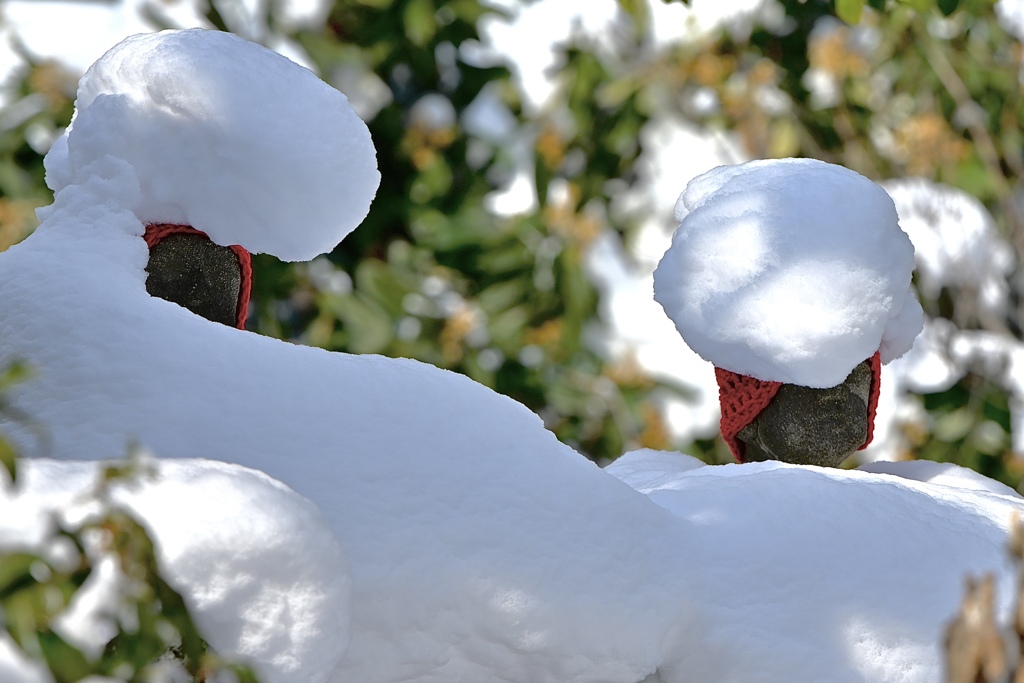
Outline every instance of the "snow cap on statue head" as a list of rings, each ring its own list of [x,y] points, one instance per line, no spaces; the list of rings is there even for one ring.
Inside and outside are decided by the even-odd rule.
[[[91,180],[100,168],[131,169],[141,193],[132,210],[141,223],[186,223],[208,234],[218,245],[238,244],[255,253],[269,253],[285,260],[306,260],[330,250],[364,219],[379,183],[375,151],[366,125],[360,120],[344,96],[307,69],[270,50],[225,32],[194,29],[129,36],[92,65],[80,81],[72,124],[46,157],[47,184],[55,192]]]
[[[655,295],[688,345],[699,355],[724,370],[762,380],[820,388],[831,387],[843,382],[855,366],[878,353],[883,364],[905,354],[923,325],[923,312],[910,286],[915,254],[910,240],[900,228],[894,204],[882,188],[852,170],[812,159],[781,159],[719,167],[691,181],[677,203],[676,218],[681,222],[655,273]]]

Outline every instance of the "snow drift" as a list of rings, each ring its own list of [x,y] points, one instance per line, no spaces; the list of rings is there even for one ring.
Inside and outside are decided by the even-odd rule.
[[[209,458],[260,470],[313,501],[340,543],[351,568],[351,643],[333,671],[311,663],[308,682],[473,681],[661,683],[926,682],[938,680],[940,629],[958,605],[964,573],[997,570],[1005,585],[1011,578],[1004,546],[1011,511],[1024,508],[1014,495],[871,473],[764,464],[707,467],[679,454],[634,453],[605,472],[556,440],[528,409],[460,375],[408,360],[328,353],[217,325],[146,293],[142,226],[169,197],[154,190],[164,173],[150,146],[126,149],[117,138],[126,117],[112,104],[112,117],[101,116],[95,98],[50,161],[56,194],[37,232],[0,256],[0,363],[20,357],[37,371],[9,397],[50,430],[53,454],[69,462],[37,465],[53,486],[72,486],[88,460],[110,458],[134,438],[166,458]],[[197,116],[169,117],[157,88],[125,110],[151,126],[161,152],[184,150],[204,136],[225,153],[178,176],[177,211],[223,239],[291,257],[321,250],[327,238],[266,217],[234,221],[250,208],[288,201],[289,184],[267,187],[265,170],[305,164],[305,158],[281,162],[274,147],[234,148],[249,141],[234,126],[268,129],[275,139],[318,138],[305,119],[277,118],[277,103],[243,113],[225,104],[219,88],[179,92]],[[143,89],[150,65],[160,74],[164,44],[205,56],[187,61],[198,84],[215,77],[243,79],[232,86],[257,103],[295,73],[267,55],[214,32],[164,33],[135,42],[146,60],[117,48],[92,71],[105,74],[118,59],[132,65],[117,90]],[[195,519],[168,515],[167,507],[202,506],[221,492],[178,485],[172,473],[166,498],[139,499],[138,513],[168,522],[157,538],[181,539]],[[339,587],[349,580],[335,553],[303,550],[326,542],[308,509],[309,534],[294,525],[298,546],[278,546],[273,525],[264,542],[304,559],[312,576],[336,575]],[[202,609],[203,581],[183,571],[180,586],[193,606]],[[251,653],[270,670],[287,652],[287,639],[267,636],[282,648]],[[225,181],[233,188],[209,214],[203,185]],[[241,631],[246,612],[219,611],[215,630]],[[206,530],[211,538],[234,537],[241,522],[229,515]],[[337,193],[334,176],[316,176],[303,196]],[[199,567],[220,551],[214,540],[189,546]],[[366,134],[363,124],[341,115],[342,127],[357,140]],[[0,425],[32,453],[32,436],[11,425]],[[295,81],[294,106],[320,102]],[[259,500],[247,503],[246,515],[261,515]],[[211,464],[218,477],[232,477],[229,467]],[[248,69],[275,83],[252,83]],[[341,635],[321,647],[344,649]],[[283,673],[270,673],[268,683],[291,680]],[[81,145],[92,161],[75,163]]]

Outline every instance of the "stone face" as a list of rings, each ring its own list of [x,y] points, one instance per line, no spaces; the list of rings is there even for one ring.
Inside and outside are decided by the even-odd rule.
[[[870,392],[871,372],[869,364],[865,361],[854,368],[845,381],[835,387],[816,389],[785,383],[764,411],[752,422],[739,432],[738,437],[745,445],[744,461],[776,460],[788,463],[837,467],[864,444],[867,436],[868,422],[867,406]]]
[[[215,244],[204,236],[191,234],[168,235],[150,249],[150,258],[146,269],[148,273],[146,288],[151,295],[176,303],[209,320],[235,327],[242,276],[237,257],[231,249]]]

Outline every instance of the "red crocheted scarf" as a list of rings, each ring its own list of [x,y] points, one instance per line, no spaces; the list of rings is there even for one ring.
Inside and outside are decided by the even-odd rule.
[[[737,437],[738,433],[755,419],[766,408],[782,385],[781,382],[764,381],[716,367],[715,372],[719,387],[719,396],[722,415],[720,425],[721,433],[737,461],[744,462],[744,447]],[[868,405],[868,426],[866,440],[859,450],[867,447],[872,441],[875,417],[879,398],[881,367],[880,355],[877,351],[869,360],[872,377]]]
[[[241,275],[241,283],[236,311],[236,327],[244,330],[249,302],[251,292],[252,276],[251,256],[245,248],[239,245],[231,245],[227,247],[237,256]],[[182,224],[153,223],[146,226],[143,237],[150,249],[168,236],[178,234],[191,234],[210,239],[206,233],[191,226]]]

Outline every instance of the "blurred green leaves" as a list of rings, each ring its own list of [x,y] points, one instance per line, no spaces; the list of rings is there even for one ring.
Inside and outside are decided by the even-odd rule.
[[[17,483],[16,451],[13,446],[7,438],[0,434],[0,464],[9,479],[11,484]]]
[[[41,440],[45,440],[45,436],[38,424],[16,407],[8,397],[8,393],[15,385],[28,379],[32,375],[26,363],[15,361],[0,369],[0,417],[15,423],[19,423],[40,436]],[[17,453],[13,444],[4,434],[0,433],[0,467],[12,485],[17,483]],[[4,478],[0,477],[0,487]]]
[[[864,6],[864,0],[835,0],[835,7],[837,16],[844,21],[851,24],[857,24],[860,20]]]
[[[170,666],[195,681],[218,680],[259,683],[251,668],[221,659],[207,647],[181,595],[163,578],[156,550],[147,531],[130,513],[114,504],[109,496],[114,487],[131,483],[149,471],[140,457],[131,456],[122,462],[98,467],[102,473],[92,501],[98,507],[80,523],[68,524],[56,510],[46,533],[27,552],[5,547],[0,554],[0,628],[26,656],[43,664],[57,683],[72,683],[97,675],[123,681],[145,681],[168,676]],[[112,560],[118,577],[114,584],[114,600],[105,605],[107,623],[113,627],[113,636],[97,656],[85,654],[61,632],[60,619],[99,571],[103,560]]]
[[[853,24],[859,23],[865,4],[880,12],[886,9],[887,3],[899,3],[909,6],[918,11],[923,12],[936,6],[945,16],[952,14],[957,8],[960,0],[834,0],[836,15],[845,22]],[[619,0],[620,4],[628,13],[637,4],[637,0]],[[662,0],[667,4],[678,2],[685,5],[690,5],[689,0]],[[805,0],[799,4],[805,4]]]
[[[15,643],[30,657],[45,663],[58,683],[68,683],[82,679],[94,671],[86,657],[53,631],[51,625],[68,606],[73,596],[81,587],[92,571],[83,548],[76,537],[61,530],[56,532],[54,540],[65,540],[65,545],[73,549],[73,554],[58,567],[38,554],[19,552],[0,555],[0,614],[3,628]]]

